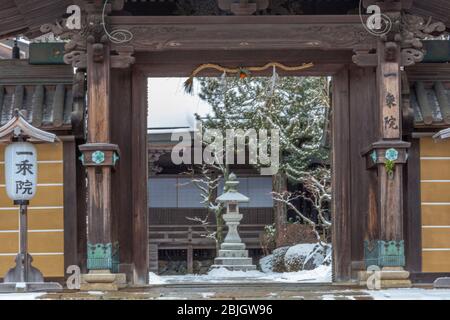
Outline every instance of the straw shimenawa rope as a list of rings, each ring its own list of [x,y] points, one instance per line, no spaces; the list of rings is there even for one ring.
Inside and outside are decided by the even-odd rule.
[[[193,87],[193,80],[198,74],[204,70],[209,69],[214,69],[227,74],[239,74],[240,78],[244,78],[248,76],[250,72],[260,72],[266,70],[270,68],[278,68],[285,71],[291,72],[298,71],[310,68],[315,65],[312,63],[303,64],[298,66],[287,66],[277,62],[270,62],[263,66],[257,67],[254,66],[242,68],[242,67],[231,68],[225,67],[215,64],[203,64],[196,68],[191,74],[189,78],[185,81],[184,86],[187,93],[192,93]]]

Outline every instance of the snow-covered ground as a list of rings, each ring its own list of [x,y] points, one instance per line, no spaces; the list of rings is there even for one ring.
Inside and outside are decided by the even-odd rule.
[[[331,283],[331,267],[322,265],[315,269],[296,272],[289,272],[281,273],[269,272],[265,273],[258,271],[232,271],[222,268],[215,269],[204,275],[194,275],[158,276],[153,273],[149,273],[149,281],[151,285],[178,283],[202,283],[207,282],[211,283],[238,282],[290,282],[294,283],[298,282],[307,283]]]
[[[9,294],[0,294],[0,300],[34,300],[41,296],[45,294],[46,293],[11,293]]]
[[[413,288],[409,289],[393,289],[381,290],[365,291],[369,294],[376,300],[450,300],[450,289],[430,289]]]

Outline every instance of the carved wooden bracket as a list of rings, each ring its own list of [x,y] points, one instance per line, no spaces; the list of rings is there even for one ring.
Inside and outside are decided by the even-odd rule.
[[[74,76],[74,80],[72,88],[73,102],[73,111],[71,115],[72,126],[77,133],[81,134],[83,130],[83,121],[85,108],[86,94],[86,77],[85,72],[78,68]]]
[[[112,68],[128,68],[133,64],[135,63],[135,59],[132,55],[134,54],[134,48],[131,46],[122,46],[116,48],[117,55],[111,55],[111,64]]]
[[[440,22],[433,22],[431,16],[427,21],[423,17],[406,14],[401,17],[401,27],[402,63],[403,66],[410,66],[422,61],[425,55],[425,54],[421,40],[440,35],[446,31],[446,27],[444,23]]]
[[[385,61],[394,61],[398,59],[397,54],[397,46],[400,46],[400,62],[401,66],[410,66],[422,61],[425,55],[422,43],[422,40],[431,38],[440,35],[446,31],[446,26],[441,22],[433,22],[430,17],[427,21],[423,17],[407,14],[401,14],[399,12],[386,14],[391,20],[392,25],[389,33],[381,36],[380,39],[386,43],[385,52],[379,53],[384,55]],[[353,62],[360,66],[376,66],[374,54],[363,50],[355,50],[355,54],[353,57]]]
[[[378,65],[378,58],[376,53],[371,53],[366,50],[355,50],[355,54],[353,55],[352,60],[355,64],[361,67],[374,67]]]
[[[86,69],[87,67],[87,59],[86,52],[84,51],[72,51],[70,52],[65,54],[64,57],[64,62],[67,64],[72,65],[72,67],[82,69]]]

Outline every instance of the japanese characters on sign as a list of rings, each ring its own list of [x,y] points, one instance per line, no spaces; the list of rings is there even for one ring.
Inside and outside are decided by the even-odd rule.
[[[23,142],[16,142],[7,146],[5,150],[5,179],[6,189],[8,197],[15,201],[31,200],[34,196],[36,192],[37,176],[37,155],[36,148],[31,143]]]
[[[398,64],[394,63],[383,63],[381,67],[383,77],[383,81],[381,89],[382,115],[382,126],[383,138],[400,138],[400,123],[401,119],[400,112],[400,97],[399,95],[400,89]]]

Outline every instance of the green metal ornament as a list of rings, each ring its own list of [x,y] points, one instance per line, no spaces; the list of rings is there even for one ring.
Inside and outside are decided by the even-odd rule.
[[[120,159],[119,155],[115,152],[113,154],[113,164],[114,166],[119,159]]]
[[[118,243],[113,244],[111,243],[101,244],[103,243],[94,244],[88,243],[87,267],[90,270],[110,270],[116,273],[118,272],[119,258],[119,248]]]
[[[389,148],[391,149],[387,149],[385,153],[385,158],[390,161],[394,161],[398,160],[398,158],[399,154],[397,150],[393,148]]]
[[[370,155],[371,158],[374,164],[375,163],[377,162],[377,153],[375,149]]]
[[[105,156],[104,152],[100,151],[94,151],[96,152],[92,153],[92,161],[97,164],[100,164],[104,162],[105,160]]]
[[[366,267],[374,265],[381,267],[401,267],[405,266],[404,240],[396,241],[388,241],[378,240],[370,241],[366,240],[364,243],[364,254]]]

